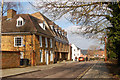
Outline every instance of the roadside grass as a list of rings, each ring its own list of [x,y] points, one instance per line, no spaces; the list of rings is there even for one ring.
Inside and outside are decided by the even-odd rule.
[[[117,60],[110,60],[106,62],[106,65],[111,75],[112,76],[114,77],[112,78],[119,78],[120,80],[120,66],[117,65]]]

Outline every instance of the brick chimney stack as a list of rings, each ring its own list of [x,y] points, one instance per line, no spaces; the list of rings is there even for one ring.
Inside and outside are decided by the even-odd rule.
[[[12,9],[9,9],[7,12],[7,18],[13,18],[14,15],[16,15],[16,11]]]

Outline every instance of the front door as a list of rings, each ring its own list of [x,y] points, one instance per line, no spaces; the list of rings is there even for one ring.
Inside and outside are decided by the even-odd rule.
[[[49,63],[49,55],[48,50],[44,51],[46,52],[45,55],[45,59],[47,66]]]

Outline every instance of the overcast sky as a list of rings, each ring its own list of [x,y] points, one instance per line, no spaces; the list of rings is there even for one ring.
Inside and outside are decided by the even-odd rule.
[[[70,43],[73,44],[77,45],[79,48],[83,49],[87,49],[90,47],[88,46],[95,45],[97,44],[98,46],[98,41],[97,40],[85,39],[86,38],[79,36],[81,35],[76,34],[72,34],[71,31],[76,31],[77,30],[77,26],[76,26],[67,20],[63,17],[59,20],[53,22],[55,22],[55,23],[67,31],[68,35],[69,36],[67,36]],[[23,4],[24,8],[23,6],[24,9],[24,12],[22,13],[29,14],[34,13],[39,11],[32,10],[34,9],[30,6],[30,4],[24,2]],[[45,15],[45,16],[49,17],[46,15]]]

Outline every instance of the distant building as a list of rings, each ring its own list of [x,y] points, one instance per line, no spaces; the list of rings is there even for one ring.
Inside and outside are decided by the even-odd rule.
[[[74,44],[70,45],[72,46],[72,60],[74,61],[78,61],[78,59],[80,56],[81,52],[80,48],[79,48]]]
[[[88,55],[89,59],[92,58],[105,58],[104,50],[100,50],[102,49],[98,50],[88,50]]]
[[[98,50],[94,55],[94,57],[103,58],[105,58],[104,51],[105,50]]]
[[[81,53],[80,57],[82,57],[86,58],[87,56],[88,50],[82,50],[81,48]]]

